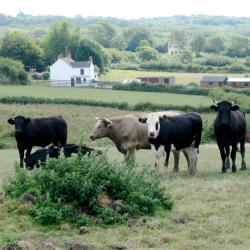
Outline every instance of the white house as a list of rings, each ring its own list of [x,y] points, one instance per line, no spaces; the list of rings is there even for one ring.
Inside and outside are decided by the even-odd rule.
[[[177,43],[170,43],[172,42],[168,43],[168,55],[173,56],[177,56],[181,54],[181,50]]]
[[[93,81],[97,81],[97,75],[95,72],[92,57],[89,57],[89,61],[74,61],[71,57],[70,52],[66,57],[58,56],[58,57],[57,61],[50,66],[50,75],[51,85],[54,86],[80,87],[88,84],[92,82]]]

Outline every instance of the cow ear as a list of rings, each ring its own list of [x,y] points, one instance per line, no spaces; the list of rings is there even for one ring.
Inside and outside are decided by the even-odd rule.
[[[210,106],[210,109],[216,111],[218,111],[218,106],[213,104],[213,105]]]
[[[103,118],[102,120],[106,126],[110,126],[111,125],[111,121],[108,119]]]
[[[165,115],[162,116],[158,118],[160,119],[158,120],[162,121],[166,120],[167,116]]]
[[[25,123],[28,123],[32,120],[30,118],[25,118]]]
[[[140,123],[146,123],[147,119],[148,118],[143,117],[139,117],[138,120]]]
[[[237,105],[232,105],[231,108],[232,112],[233,111],[239,110],[240,107]]]
[[[9,118],[7,121],[9,124],[14,125],[15,124],[15,120],[13,118]]]

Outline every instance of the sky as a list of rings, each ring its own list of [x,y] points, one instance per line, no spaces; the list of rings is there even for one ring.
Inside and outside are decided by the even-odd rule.
[[[102,16],[106,17],[109,16],[127,19],[143,18],[179,15],[195,15],[199,14],[212,15],[237,16],[245,16],[250,17],[250,13],[247,2],[250,0],[189,0],[140,0],[38,0],[0,0],[0,13],[14,16],[20,11],[26,14],[39,15],[59,15],[71,17],[78,15],[85,17],[90,16]]]

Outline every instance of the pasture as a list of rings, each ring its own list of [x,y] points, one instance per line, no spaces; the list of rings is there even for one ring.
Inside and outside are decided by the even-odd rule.
[[[196,107],[201,105],[206,106],[210,105],[211,101],[210,97],[184,95],[163,93],[137,92],[118,91],[106,89],[77,88],[60,88],[45,86],[34,85],[30,86],[0,86],[0,97],[13,96],[26,96],[48,98],[62,98],[79,99],[100,101],[109,102],[125,102],[132,105],[142,102],[149,102],[155,104],[161,104],[184,105],[188,105]]]
[[[39,249],[63,249],[67,243],[81,241],[98,249],[185,249],[189,250],[198,249],[249,249],[250,239],[249,225],[250,221],[249,179],[250,175],[250,145],[246,146],[246,159],[248,170],[234,174],[229,171],[225,174],[221,174],[221,162],[218,147],[214,144],[201,146],[198,163],[198,173],[193,176],[188,175],[186,163],[182,154],[180,164],[180,173],[176,174],[172,173],[173,165],[173,157],[171,153],[170,166],[170,176],[164,182],[166,190],[173,197],[174,206],[171,212],[164,213],[160,210],[154,217],[144,217],[138,220],[132,220],[126,225],[104,226],[89,226],[86,233],[80,236],[78,228],[70,225],[42,227],[34,224],[27,213],[28,205],[20,202],[7,199],[2,205],[0,199],[0,247],[9,242],[19,241],[25,248],[31,247]],[[11,116],[22,115],[32,117],[62,115],[68,123],[69,129],[68,142],[77,143],[81,140],[89,146],[99,147],[106,152],[108,158],[113,161],[123,161],[123,157],[116,149],[111,141],[106,138],[92,142],[88,137],[94,126],[96,116],[110,117],[127,114],[132,112],[109,108],[67,105],[54,105],[50,104],[32,105],[8,105],[0,104],[0,155],[0,185],[6,177],[15,175],[15,163],[19,160],[13,136],[13,127],[7,124],[6,120]],[[170,94],[114,91],[110,90],[53,88],[37,86],[0,86],[0,96],[36,96],[50,98],[67,98],[118,101],[125,101],[132,104],[142,101],[149,101],[153,103],[169,103],[195,105],[210,105],[211,99],[204,97],[190,96]],[[149,150],[140,150],[136,155],[136,166],[139,170],[143,166],[153,169],[153,153]],[[209,114],[202,114],[204,120],[211,124],[216,116],[213,112]],[[237,167],[240,167],[240,155],[237,153]],[[160,171],[163,175],[163,168],[162,163]]]
[[[121,82],[124,80],[136,79],[136,77],[140,77],[159,76],[174,76],[177,84],[185,84],[194,83],[199,84],[204,75],[229,75],[232,77],[244,77],[244,74],[232,74],[224,73],[226,74],[220,73],[221,74],[211,73],[195,73],[165,72],[145,71],[125,70],[111,70],[106,73],[106,74],[102,75],[100,80],[105,81],[117,82]]]

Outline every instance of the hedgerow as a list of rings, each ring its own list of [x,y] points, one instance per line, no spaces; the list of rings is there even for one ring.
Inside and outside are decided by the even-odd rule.
[[[114,162],[108,162],[105,157],[99,157],[95,156],[89,157],[79,155],[68,159],[62,158],[49,160],[47,164],[39,169],[35,169],[31,172],[17,167],[15,177],[5,180],[3,187],[7,195],[12,198],[18,198],[27,192],[33,194],[36,198],[36,202],[30,214],[36,223],[43,225],[67,223],[72,223],[78,225],[87,225],[95,223],[108,224],[121,223],[125,223],[130,216],[137,217],[144,215],[153,215],[159,209],[170,210],[172,206],[172,202],[170,196],[165,191],[162,181],[155,171],[151,171],[147,168],[140,171],[127,164]]]

